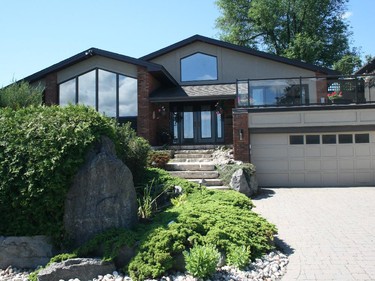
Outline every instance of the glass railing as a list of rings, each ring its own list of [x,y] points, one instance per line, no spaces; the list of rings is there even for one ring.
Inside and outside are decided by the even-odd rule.
[[[237,80],[237,107],[261,107],[284,106],[300,106],[319,105],[342,104],[352,104],[375,103],[375,73],[370,75],[350,76],[302,77],[273,79],[259,79]]]

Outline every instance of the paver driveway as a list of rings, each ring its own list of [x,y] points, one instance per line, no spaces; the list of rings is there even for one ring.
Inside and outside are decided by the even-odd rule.
[[[282,188],[264,189],[253,201],[256,206],[254,210],[273,223],[277,225],[279,231],[277,242],[290,256],[287,274],[282,278],[283,281],[296,280],[375,280],[375,187],[354,187],[352,188]]]

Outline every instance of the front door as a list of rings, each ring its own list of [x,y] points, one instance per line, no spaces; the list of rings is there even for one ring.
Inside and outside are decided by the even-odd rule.
[[[206,105],[193,105],[175,106],[173,107],[172,120],[173,142],[175,144],[204,144],[221,143],[224,141],[223,132],[223,121],[220,113],[216,114],[212,105],[208,104]]]

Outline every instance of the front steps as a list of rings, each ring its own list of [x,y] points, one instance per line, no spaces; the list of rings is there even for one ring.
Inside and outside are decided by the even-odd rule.
[[[229,187],[223,185],[223,182],[220,180],[219,175],[215,168],[212,157],[213,149],[184,149],[182,150],[175,150],[174,158],[170,160],[166,167],[170,174],[177,177],[183,178],[196,183],[204,185],[210,189],[215,189],[222,190],[229,189]]]

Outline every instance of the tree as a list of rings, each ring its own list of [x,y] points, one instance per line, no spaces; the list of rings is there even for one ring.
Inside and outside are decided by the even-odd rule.
[[[23,81],[19,82],[15,82],[8,86],[0,89],[0,107],[9,107],[13,109],[19,109],[27,106],[34,105],[41,105],[42,103],[44,87],[40,86],[42,85],[34,86],[30,85],[28,82]]]
[[[339,60],[333,64],[333,69],[334,69],[342,73],[342,74],[349,75],[353,74],[356,70],[360,68],[362,64],[361,60],[359,56],[353,53],[344,55],[340,60]]]
[[[344,18],[347,0],[217,0],[216,4],[222,12],[216,23],[216,27],[221,30],[220,38],[225,41],[240,45],[264,50],[274,54],[296,59],[322,66],[330,67],[349,52],[349,40],[350,34],[348,25]]]

